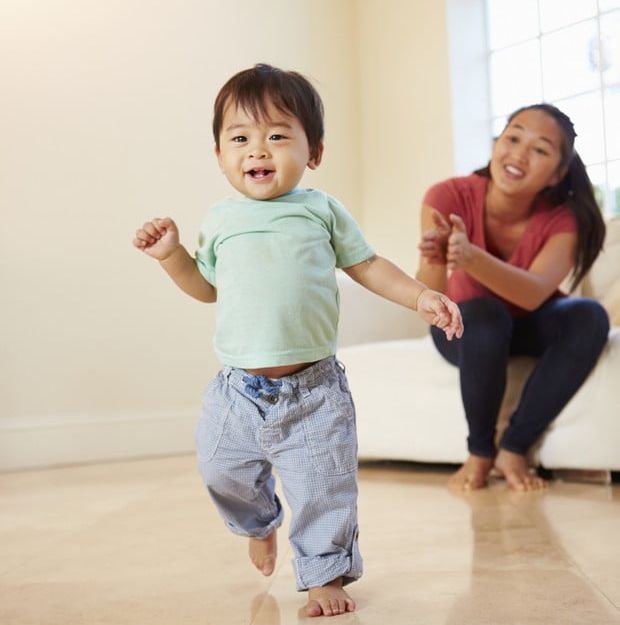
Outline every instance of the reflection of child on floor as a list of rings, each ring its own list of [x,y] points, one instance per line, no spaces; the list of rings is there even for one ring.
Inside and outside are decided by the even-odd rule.
[[[292,514],[290,530],[298,590],[309,590],[307,613],[311,616],[340,614],[356,607],[342,586],[362,576],[362,562],[358,548],[355,414],[343,367],[335,358],[338,298],[335,270],[338,266],[369,290],[419,312],[424,319],[443,330],[449,340],[463,334],[459,309],[445,296],[430,289],[372,251],[351,216],[337,200],[318,190],[297,188],[305,169],[319,167],[323,151],[323,107],[319,95],[304,77],[262,64],[233,76],[216,97],[213,127],[218,161],[229,182],[244,197],[222,201],[211,209],[201,232],[195,260],[180,243],[177,227],[170,218],[152,220],[138,230],[134,245],[157,260],[181,289],[202,302],[218,302],[214,348],[224,367],[207,388],[197,434],[199,466],[208,491],[231,531],[250,538],[250,558],[265,576],[273,573],[276,555],[276,530],[282,522],[282,508],[274,489],[273,467],[277,468]]]

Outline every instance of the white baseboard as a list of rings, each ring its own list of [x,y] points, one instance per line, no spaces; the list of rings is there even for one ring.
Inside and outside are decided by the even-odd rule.
[[[46,467],[82,463],[194,452],[194,430],[198,415],[198,410],[184,410],[162,414],[115,416],[53,416],[0,419],[0,471]]]

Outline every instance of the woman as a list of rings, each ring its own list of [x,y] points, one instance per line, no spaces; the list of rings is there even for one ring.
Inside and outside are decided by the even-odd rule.
[[[574,149],[575,130],[569,118],[556,107],[543,103],[517,109],[496,141],[489,166],[469,176],[451,179],[431,187],[425,196],[422,213],[421,263],[417,277],[431,288],[445,292],[461,307],[465,331],[461,341],[448,342],[435,328],[431,328],[434,343],[446,360],[459,367],[462,398],[469,429],[467,462],[450,478],[450,486],[464,490],[483,488],[493,466],[504,475],[510,487],[522,491],[544,488],[545,482],[529,471],[525,454],[572,397],[593,368],[607,340],[609,322],[605,311],[594,299],[565,297],[559,290],[560,283],[572,271],[571,290],[582,280],[601,250],[606,230],[583,163]],[[506,370],[509,356],[518,354],[538,357],[538,362],[526,384],[519,403],[496,449],[495,427],[506,384]]]

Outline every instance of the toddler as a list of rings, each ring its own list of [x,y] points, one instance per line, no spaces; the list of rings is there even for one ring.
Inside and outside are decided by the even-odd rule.
[[[293,549],[297,590],[308,590],[307,615],[329,616],[355,610],[355,603],[343,587],[362,576],[362,561],[358,547],[356,429],[354,408],[342,364],[335,357],[339,306],[335,269],[340,268],[370,291],[417,311],[428,322],[442,329],[449,340],[463,332],[459,310],[448,297],[429,289],[374,252],[343,205],[322,191],[297,187],[306,168],[317,169],[323,154],[323,105],[317,92],[304,76],[262,64],[234,75],[222,88],[215,101],[213,127],[216,155],[223,173],[241,197],[224,200],[211,208],[201,229],[195,258],[180,244],[177,227],[170,218],[155,218],[137,231],[134,246],[156,259],[181,289],[201,302],[217,302],[214,348],[223,368],[207,387],[196,435],[199,468],[208,491],[230,531],[249,538],[249,556],[264,576],[273,573],[276,557],[276,531],[283,521],[282,505],[274,490],[273,466],[277,469],[292,514],[289,537]]]

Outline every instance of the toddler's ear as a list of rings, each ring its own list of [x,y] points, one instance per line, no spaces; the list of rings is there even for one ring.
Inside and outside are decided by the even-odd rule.
[[[315,155],[311,157],[307,164],[308,168],[312,170],[316,169],[320,164],[324,150],[324,146],[322,142],[318,146]]]
[[[219,148],[216,144],[214,147],[214,153],[218,161],[219,166],[221,171],[223,171],[223,166],[221,158],[221,153]]]

